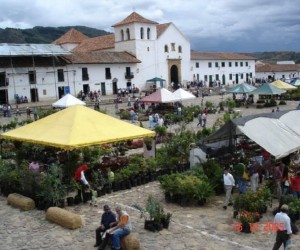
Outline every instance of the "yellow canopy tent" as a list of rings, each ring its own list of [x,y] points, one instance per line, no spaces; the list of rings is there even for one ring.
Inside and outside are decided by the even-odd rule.
[[[69,150],[82,147],[126,140],[131,139],[149,137],[155,136],[155,132],[120,120],[80,105],[75,105],[27,125],[7,132],[1,135],[2,138],[7,139],[22,141],[51,146]]]
[[[288,90],[294,90],[298,88],[296,87],[291,85],[280,80],[277,80],[271,83],[272,85],[277,87],[281,89]]]

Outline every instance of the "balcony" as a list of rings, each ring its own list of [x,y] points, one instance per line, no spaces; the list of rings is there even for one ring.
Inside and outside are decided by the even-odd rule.
[[[134,76],[133,72],[126,72],[125,75],[125,79],[128,79],[129,80],[134,78]]]

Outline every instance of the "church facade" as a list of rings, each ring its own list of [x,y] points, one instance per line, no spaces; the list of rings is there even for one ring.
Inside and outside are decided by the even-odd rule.
[[[57,99],[69,92],[75,96],[80,92],[101,91],[102,95],[115,94],[121,89],[133,89],[146,90],[153,87],[172,87],[185,86],[190,82],[203,82],[208,85],[217,82],[221,84],[228,85],[251,81],[255,76],[255,58],[246,55],[233,53],[197,52],[191,50],[190,42],[176,26],[172,23],[159,24],[142,16],[134,12],[123,20],[113,25],[114,33],[100,37],[90,38],[76,30],[72,29],[52,43],[52,46],[58,47],[62,50],[61,54],[54,54],[44,46],[45,52],[40,49],[39,45],[31,45],[32,53],[22,54],[1,53],[1,44],[0,48],[0,102],[7,102],[12,103],[16,95],[26,95],[30,101],[37,101],[49,99]],[[13,49],[14,45],[9,45],[9,50]]]

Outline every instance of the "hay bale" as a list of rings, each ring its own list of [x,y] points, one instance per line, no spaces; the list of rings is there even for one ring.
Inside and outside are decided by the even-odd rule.
[[[74,213],[58,207],[49,207],[46,213],[46,219],[50,221],[60,225],[63,227],[71,229],[76,229],[82,227],[82,220],[80,215]]]
[[[15,207],[19,208],[26,211],[31,210],[35,208],[35,204],[34,200],[28,197],[21,195],[17,193],[11,193],[10,195],[9,193],[7,200],[7,204],[8,204]]]
[[[124,250],[140,250],[140,243],[138,239],[137,240],[137,235],[134,233],[130,233],[130,234],[121,238],[121,249]]]

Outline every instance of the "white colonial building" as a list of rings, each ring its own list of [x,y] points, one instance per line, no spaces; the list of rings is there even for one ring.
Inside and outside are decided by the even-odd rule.
[[[255,76],[255,58],[241,54],[229,53],[197,52],[191,51],[190,42],[173,23],[158,24],[141,16],[134,12],[122,21],[112,26],[115,33],[99,37],[90,38],[73,29],[69,31],[50,45],[20,45],[4,44],[0,45],[0,103],[13,103],[15,96],[27,96],[30,101],[35,101],[58,98],[67,93],[76,95],[81,91],[85,92],[101,90],[101,94],[116,94],[119,88],[130,88],[137,87],[142,90],[147,88],[147,80],[157,77],[165,80],[168,88],[173,82],[175,87],[193,81],[201,81],[209,83],[219,81],[223,84],[231,84],[251,81]],[[28,53],[23,54],[20,46],[25,46]]]
[[[267,81],[282,80],[288,82],[294,78],[299,78],[300,76],[300,64],[294,64],[296,63],[290,61],[287,63],[272,64],[259,61],[259,62],[256,63],[256,79],[261,82]]]

